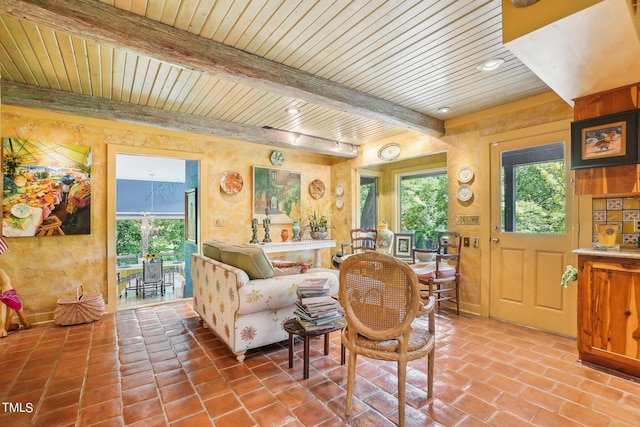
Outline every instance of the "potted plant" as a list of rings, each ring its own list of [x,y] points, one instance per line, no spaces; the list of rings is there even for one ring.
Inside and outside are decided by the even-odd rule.
[[[306,222],[312,239],[323,239],[327,237],[329,228],[335,229],[335,227],[329,224],[331,219],[331,205],[329,200],[314,206],[309,206],[306,210]]]
[[[578,279],[578,271],[575,267],[571,265],[566,265],[566,269],[561,278],[561,285],[564,289],[568,289],[569,283],[570,282],[579,280]]]
[[[313,239],[323,239],[327,237],[329,228],[336,228],[329,224],[329,215],[321,212],[319,212],[314,209],[307,217],[308,222],[308,226],[310,230],[310,234]]]

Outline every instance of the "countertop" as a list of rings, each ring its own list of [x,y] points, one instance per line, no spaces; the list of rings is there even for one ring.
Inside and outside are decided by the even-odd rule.
[[[606,257],[627,258],[636,259],[640,259],[640,248],[630,245],[620,245],[619,249],[597,250],[592,247],[583,248],[579,248],[572,251],[574,253],[580,255],[599,256]]]

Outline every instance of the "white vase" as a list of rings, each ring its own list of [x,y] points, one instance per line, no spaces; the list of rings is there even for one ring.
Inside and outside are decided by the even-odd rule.
[[[379,253],[387,254],[391,254],[392,252],[394,236],[394,233],[389,229],[387,224],[383,222],[378,224],[377,235],[377,244]]]

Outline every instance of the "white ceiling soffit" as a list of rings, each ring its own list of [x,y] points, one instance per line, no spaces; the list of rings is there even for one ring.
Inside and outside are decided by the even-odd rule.
[[[519,59],[564,100],[571,105],[576,98],[640,82],[640,42],[636,29],[632,9],[626,0],[603,0],[603,1],[511,41],[504,43]]]
[[[119,179],[149,181],[153,180],[157,182],[185,182],[185,160],[181,159],[153,156],[149,156],[121,154],[116,155],[116,178]]]

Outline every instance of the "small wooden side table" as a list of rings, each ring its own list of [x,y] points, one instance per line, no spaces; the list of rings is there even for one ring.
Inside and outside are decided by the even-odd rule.
[[[295,317],[285,322],[283,326],[285,330],[289,335],[288,339],[289,353],[289,368],[293,368],[294,339],[294,335],[297,335],[303,338],[304,345],[303,356],[303,379],[309,379],[309,350],[310,346],[309,342],[311,337],[324,335],[324,354],[328,356],[329,350],[329,333],[332,332],[341,330],[346,327],[346,321],[343,319],[335,325],[335,323],[328,325],[325,329],[306,331],[298,322]],[[345,361],[345,347],[341,344],[341,365],[344,365]]]

